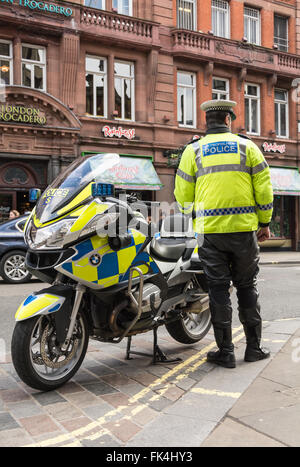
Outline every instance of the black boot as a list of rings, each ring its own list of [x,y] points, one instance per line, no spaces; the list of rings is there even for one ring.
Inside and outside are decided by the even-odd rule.
[[[236,361],[234,353],[234,346],[232,342],[232,334],[231,327],[227,328],[219,329],[214,327],[214,331],[216,342],[219,348],[219,351],[214,351],[208,352],[207,357],[207,361],[218,365],[227,368],[236,368]]]
[[[247,344],[244,359],[247,362],[253,362],[268,358],[270,357],[270,353],[269,349],[260,347],[262,331],[262,322],[260,314],[260,305],[258,301],[258,293],[255,287],[247,289],[238,290],[239,306],[239,318],[243,326],[246,338],[246,342]],[[251,305],[249,308],[241,305],[245,305],[246,297]],[[242,291],[244,295],[248,292],[248,296],[242,296]]]
[[[264,347],[260,347],[261,333],[262,328],[261,324],[254,327],[249,327],[244,324],[244,329],[246,337],[247,344],[244,359],[247,362],[253,362],[268,358],[270,357],[270,350]]]

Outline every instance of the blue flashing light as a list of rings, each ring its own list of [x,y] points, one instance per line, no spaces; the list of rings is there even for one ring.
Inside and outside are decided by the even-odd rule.
[[[113,184],[101,183],[95,183],[93,184],[92,185],[92,196],[95,197],[101,197],[114,196],[114,186]]]

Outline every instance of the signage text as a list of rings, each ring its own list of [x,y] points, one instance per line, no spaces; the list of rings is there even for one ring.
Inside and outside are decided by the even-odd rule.
[[[282,154],[285,153],[286,149],[286,145],[285,144],[279,145],[276,143],[270,143],[266,142],[262,144],[262,146],[265,152],[278,152]]]
[[[68,17],[72,15],[73,13],[72,9],[68,7],[67,8],[62,6],[51,3],[45,2],[46,1],[32,0],[0,0],[2,4],[3,3],[12,4],[16,4],[20,6],[25,8],[29,8],[32,10],[37,10],[47,12],[60,14]]]
[[[113,137],[117,137],[119,138],[124,137],[130,140],[134,139],[135,137],[135,129],[124,129],[121,127],[117,127],[119,128],[114,127],[112,128],[108,126],[104,126],[102,129],[103,134],[104,132],[104,137],[108,137],[112,138]]]
[[[40,113],[39,109],[31,107],[27,107],[10,105],[0,105],[0,122],[28,123],[31,124],[45,125],[47,121],[46,117]]]

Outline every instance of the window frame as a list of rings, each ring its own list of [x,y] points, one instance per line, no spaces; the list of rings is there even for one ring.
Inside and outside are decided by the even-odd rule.
[[[246,133],[252,135],[259,136],[261,133],[261,106],[260,102],[261,94],[260,86],[259,84],[247,82],[246,84],[245,82],[244,93],[244,101],[246,101],[246,99],[249,99],[251,103],[252,100],[256,100],[258,104],[257,107],[257,120],[258,132],[253,132],[251,128],[248,132],[246,127]],[[258,91],[257,96],[253,96],[248,94],[246,90],[248,86],[254,86],[256,87]],[[252,103],[250,107],[249,105],[249,116],[251,115],[251,111]],[[251,123],[251,118],[249,118],[249,123]],[[245,119],[245,127],[246,125],[246,117]]]
[[[197,74],[194,72],[187,71],[183,70],[177,70],[177,119],[179,127],[186,128],[197,128],[197,111],[196,106],[197,86]],[[186,89],[192,89],[193,91],[193,125],[189,125],[186,123],[187,119],[186,114],[186,104],[185,106],[186,98]],[[183,110],[184,123],[180,123],[179,121],[178,102],[178,94],[179,88],[183,88],[184,90],[184,112]],[[187,85],[179,83],[178,76],[179,74],[192,75],[194,79],[194,84],[192,85]]]
[[[120,4],[122,4],[123,0],[116,0],[118,4],[118,7],[116,8],[118,12],[118,14],[120,14],[128,16],[133,16],[133,0],[129,0],[129,11],[128,15],[127,13],[120,12],[119,10],[123,10],[123,5],[120,9]],[[114,0],[112,0],[112,7],[115,8],[113,5],[114,5]]]
[[[226,94],[227,96],[228,97],[224,100],[230,100],[230,86],[229,79],[215,76],[213,76],[212,81],[212,95],[215,93],[218,94],[217,100],[222,100],[219,96],[219,94]],[[226,83],[226,90],[224,91],[218,90],[214,88],[213,84],[214,80],[218,80],[223,81]],[[213,97],[213,95],[211,99],[215,100]]]
[[[197,0],[177,0],[176,3],[176,20],[177,24],[176,25],[178,29],[183,29],[195,31],[197,30]],[[192,4],[193,14],[193,22],[192,27],[182,27],[185,26],[183,19],[182,21],[182,25],[180,25],[180,18],[179,9],[180,5],[178,3],[183,2]]]
[[[8,56],[0,55],[0,60],[5,60],[9,62],[9,84],[7,85],[13,85],[13,68],[14,64],[13,59],[13,45],[12,41],[7,40],[3,39],[0,39],[0,43],[8,44],[9,46],[9,52],[10,54],[8,58]]]
[[[282,105],[284,104],[286,108],[286,122],[285,120],[286,126],[286,135],[277,134],[275,135],[279,138],[288,139],[289,137],[289,95],[288,90],[284,89],[276,88],[274,90],[274,104],[275,110],[274,108],[275,114],[275,130],[276,128],[276,105]],[[279,100],[281,99],[276,99],[275,95],[275,91],[277,91],[284,92],[286,96],[286,100],[285,101]],[[279,111],[278,114],[279,119],[278,124],[278,128],[280,132],[281,124],[281,115]]]
[[[132,76],[129,76],[118,74],[116,74],[114,70],[114,94],[115,92],[115,79],[117,78],[122,79],[122,81],[126,80],[130,80],[131,82],[131,91],[132,95],[131,110],[132,118],[130,119],[124,117],[125,113],[124,87],[122,85],[121,107],[122,115],[114,118],[116,119],[114,120],[130,121],[134,122],[135,120],[135,63],[131,61],[128,61],[120,59],[115,59],[114,64],[114,65],[117,63],[129,65],[133,68]],[[114,106],[115,104],[115,98],[114,100]]]
[[[249,43],[260,46],[261,44],[261,13],[259,9],[258,8],[250,7],[246,5],[244,5],[244,35],[247,39]],[[258,40],[257,42],[253,42],[250,37],[251,33],[251,27],[250,29],[251,20],[254,20],[257,24],[257,34]],[[249,10],[256,11],[258,15],[257,19],[252,16],[248,14],[246,14],[246,10],[251,11]],[[248,19],[247,32],[245,29],[245,21],[247,17]],[[247,34],[249,31],[249,39],[247,35]]]
[[[92,2],[96,0],[84,0],[84,6],[100,10],[105,10],[106,6],[106,0],[101,0],[102,4],[103,4],[102,8],[99,8],[96,6],[91,5]],[[86,4],[86,2],[90,3],[90,4]]]
[[[289,18],[285,16],[275,13],[274,14],[274,44],[277,45],[279,51],[284,52],[288,52],[289,50]],[[284,39],[277,37],[275,37],[275,19],[276,17],[280,18],[285,19],[286,23],[286,38]],[[276,40],[276,39],[283,40],[287,41],[286,42],[286,48],[283,50],[279,48],[280,46]]]
[[[98,115],[96,111],[97,105],[95,84],[95,80],[93,78],[93,114],[87,113],[87,99],[86,102],[86,115],[91,117],[98,118],[107,118],[108,114],[108,72],[107,74],[108,67],[107,58],[105,57],[96,56],[91,54],[85,54],[85,60],[88,58],[96,59],[104,61],[104,72],[99,71],[99,72],[92,71],[87,69],[86,61],[85,62],[85,76],[91,74],[94,76],[99,76],[104,77],[104,103],[103,101],[104,109],[104,115]]]
[[[46,92],[47,90],[47,66],[46,51],[46,47],[33,44],[25,43],[21,43],[21,72],[22,86],[32,89],[34,89],[42,92]],[[38,49],[43,50],[44,54],[44,60],[43,62],[39,62],[34,60],[24,59],[22,56],[22,51],[23,47],[26,47],[34,49]],[[43,89],[39,89],[34,87],[34,67],[35,65],[39,65],[43,70]],[[31,86],[25,86],[23,83],[23,65],[24,63],[32,66],[31,73]]]
[[[228,39],[230,39],[231,34],[230,25],[230,4],[228,0],[212,0],[211,2],[211,6],[212,22],[213,20],[213,10],[216,10],[217,12],[222,10],[222,11],[226,12],[227,16],[227,19],[225,23],[225,29],[226,27],[225,35],[223,36],[213,31],[213,34],[217,37],[222,37]],[[217,6],[216,3],[222,3],[227,5],[226,9],[222,8],[219,7],[221,6]],[[217,19],[217,30],[219,26],[219,21]],[[212,30],[213,28],[213,23],[212,25]]]

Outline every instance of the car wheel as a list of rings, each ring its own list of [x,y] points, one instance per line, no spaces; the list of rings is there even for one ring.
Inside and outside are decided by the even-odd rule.
[[[12,250],[4,255],[0,263],[0,274],[3,278],[4,282],[13,284],[24,283],[30,281],[31,275],[27,270],[25,266],[25,259],[26,253],[21,250]]]

